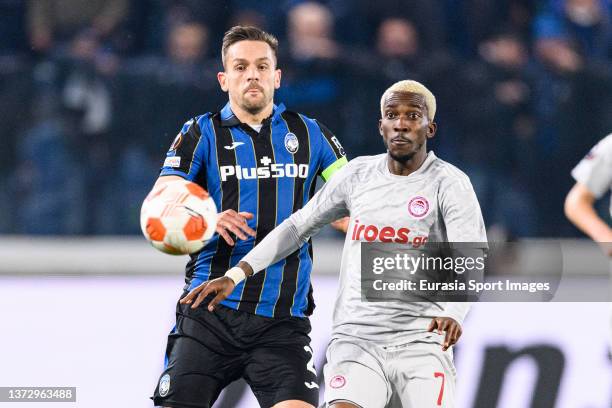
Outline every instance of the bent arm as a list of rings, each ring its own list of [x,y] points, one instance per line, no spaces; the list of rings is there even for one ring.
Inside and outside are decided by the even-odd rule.
[[[567,195],[564,206],[565,215],[574,225],[590,237],[597,242],[612,242],[612,230],[599,216],[594,208],[595,197],[586,186],[579,182],[577,182]]]

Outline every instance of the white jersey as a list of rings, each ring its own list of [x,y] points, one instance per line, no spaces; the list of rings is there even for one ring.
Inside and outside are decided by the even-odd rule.
[[[407,176],[400,176],[389,173],[386,154],[360,157],[353,160],[335,174],[333,178],[314,196],[304,208],[294,214],[282,225],[270,234],[250,253],[243,259],[251,265],[256,272],[264,268],[279,256],[286,256],[326,224],[345,215],[350,215],[351,219],[343,250],[338,294],[333,320],[333,338],[352,337],[375,341],[381,344],[403,344],[431,334],[426,331],[432,317],[448,315],[461,323],[468,309],[451,311],[453,304],[426,302],[373,302],[361,301],[361,242],[380,242],[413,243],[426,241],[433,242],[459,242],[482,243],[486,248],[486,232],[479,205],[468,177],[454,166],[436,157],[430,151],[420,169]]]
[[[604,194],[612,189],[612,133],[600,141],[579,163],[572,171],[572,175],[575,180],[584,185],[597,199],[601,198]],[[612,201],[611,199],[610,212],[612,216]]]

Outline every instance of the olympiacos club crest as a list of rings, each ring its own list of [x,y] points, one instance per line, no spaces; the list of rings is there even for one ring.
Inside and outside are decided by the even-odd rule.
[[[344,376],[340,375],[335,375],[330,381],[330,387],[333,388],[341,388],[346,384],[346,380]]]
[[[410,199],[408,206],[408,211],[412,217],[419,219],[425,217],[429,213],[430,207],[428,200],[422,196],[417,196]]]

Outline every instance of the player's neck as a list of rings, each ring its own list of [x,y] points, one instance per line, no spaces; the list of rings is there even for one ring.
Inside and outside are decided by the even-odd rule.
[[[416,171],[422,166],[427,157],[427,153],[425,149],[423,149],[415,153],[413,157],[407,160],[403,161],[397,160],[393,158],[389,153],[387,156],[387,162],[390,173],[396,175],[403,176],[407,176]]]
[[[256,114],[253,114],[243,109],[236,104],[230,102],[231,109],[234,114],[240,121],[240,122],[252,125],[260,124],[267,118],[271,116],[274,106],[272,101],[270,104]]]

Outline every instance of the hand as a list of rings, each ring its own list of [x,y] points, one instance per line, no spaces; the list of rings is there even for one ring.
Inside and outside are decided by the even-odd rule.
[[[339,219],[329,224],[335,229],[343,233],[347,232],[350,220],[350,217],[347,216]]]
[[[612,258],[612,242],[599,242],[599,245],[606,256]]]
[[[457,343],[458,340],[462,333],[462,329],[460,324],[452,318],[448,317],[434,317],[430,323],[427,330],[428,332],[432,332],[436,329],[438,334],[442,334],[442,332],[446,332],[446,333],[442,349],[444,351],[448,350],[448,348]]]
[[[234,281],[226,276],[224,276],[213,280],[205,282],[195,288],[186,296],[180,300],[180,304],[191,304],[191,309],[196,309],[209,294],[214,293],[217,295],[208,303],[208,311],[213,312],[217,304],[218,304],[229,296],[232,292],[235,286]]]
[[[231,209],[229,209],[219,214],[218,217],[216,230],[220,236],[224,238],[228,245],[233,246],[234,242],[229,233],[230,232],[234,234],[238,238],[245,241],[247,238],[246,234],[255,238],[256,233],[253,229],[249,227],[246,220],[254,219],[254,214],[247,212],[237,212]]]

